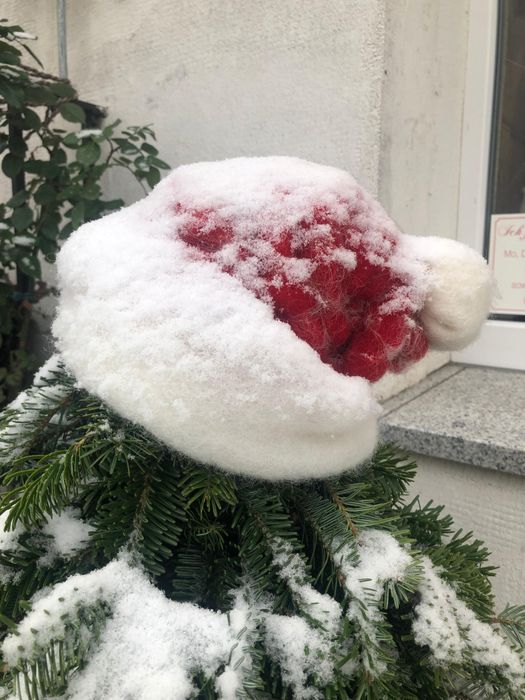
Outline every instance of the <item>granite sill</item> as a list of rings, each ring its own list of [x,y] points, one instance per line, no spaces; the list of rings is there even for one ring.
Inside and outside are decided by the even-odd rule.
[[[427,376],[424,380],[384,402],[380,425],[380,441],[395,443],[407,451],[469,464],[491,469],[525,475],[525,372],[450,363]]]

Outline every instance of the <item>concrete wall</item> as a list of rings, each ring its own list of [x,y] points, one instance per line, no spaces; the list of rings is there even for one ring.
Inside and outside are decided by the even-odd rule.
[[[94,0],[78,2],[68,1],[68,47],[70,76],[83,98],[109,107],[110,118],[120,117],[128,124],[154,123],[162,157],[172,164],[237,155],[287,153],[347,168],[378,196],[406,233],[456,236],[461,135],[469,0],[263,0],[182,0],[174,4],[153,0]],[[459,525],[474,530],[488,542],[502,571],[495,585],[500,599],[520,600],[520,586],[524,581],[522,537],[516,518],[523,506],[523,479],[424,458],[415,488],[451,509]],[[36,49],[50,72],[57,69],[55,5],[54,0],[4,0],[2,14],[40,36]],[[377,393],[388,397],[447,360],[447,354],[432,355],[405,377],[384,380]],[[134,200],[141,191],[120,174],[107,181],[108,194]]]

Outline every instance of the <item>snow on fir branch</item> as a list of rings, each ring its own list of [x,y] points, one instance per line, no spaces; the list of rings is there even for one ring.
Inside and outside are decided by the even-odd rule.
[[[251,658],[250,644],[262,637],[267,655],[279,665],[284,681],[298,699],[319,700],[341,666],[341,608],[337,602],[306,584],[304,562],[284,541],[275,541],[275,562],[307,616],[273,614],[274,600],[257,600],[249,584],[231,594],[235,606],[227,613],[215,612],[195,605],[168,600],[137,567],[130,566],[123,557],[90,574],[72,576],[46,594],[37,596],[31,611],[13,633],[5,639],[2,649],[5,661],[14,670],[19,697],[30,700],[37,696],[26,689],[44,681],[47,692],[55,692],[60,680],[82,663],[86,668],[72,673],[67,698],[82,700],[94,700],[102,695],[111,699],[157,700],[185,700],[197,692],[192,680],[198,673],[213,684],[220,700],[232,700],[245,695],[244,683],[256,660]],[[489,625],[479,621],[425,558],[413,631],[417,643],[430,648],[434,664],[457,663],[467,660],[499,670],[517,689],[524,678],[520,658]],[[381,617],[379,606],[386,580],[401,578],[412,558],[389,533],[372,530],[362,534],[359,565],[343,564],[352,601],[347,611],[349,619],[357,622],[360,636],[366,636],[373,649],[381,643],[374,628]],[[382,674],[386,667],[376,660],[373,666],[364,658],[365,671]],[[359,663],[347,664],[343,672],[350,677],[359,673]],[[311,614],[314,605],[320,605],[317,613]]]
[[[62,409],[68,397],[70,387],[64,381],[63,369],[59,355],[55,354],[48,360],[36,374],[32,387],[20,393],[18,397],[8,405],[0,422],[0,464],[5,464],[19,456],[27,446],[31,436],[44,428],[47,424],[59,421]]]
[[[8,510],[0,515],[0,555],[18,555],[27,547],[36,546],[42,551],[36,562],[36,566],[43,567],[51,566],[57,557],[67,560],[88,544],[90,534],[94,528],[81,520],[78,509],[67,507],[59,514],[55,514],[42,524],[41,528],[26,530],[19,521],[12,529],[7,529],[7,523],[9,516]],[[19,573],[15,567],[8,567],[0,564],[0,582],[17,581]]]
[[[402,500],[416,467],[394,449],[384,446],[362,469],[327,481],[282,484],[248,481],[199,464],[163,446],[143,429],[120,418],[98,400],[74,387],[70,377],[58,368],[28,392],[20,407],[5,414],[4,431],[24,423],[38,402],[30,398],[40,392],[52,399],[38,403],[35,427],[22,434],[16,457],[7,457],[3,470],[5,492],[0,494],[0,563],[13,575],[0,581],[0,618],[9,629],[2,648],[5,666],[0,685],[8,696],[23,700],[51,699],[178,700],[198,695],[205,700],[278,697],[311,700],[412,700],[449,697],[522,699],[522,607],[510,606],[499,617],[493,613],[486,548],[465,534],[452,537],[452,520],[440,508]]]

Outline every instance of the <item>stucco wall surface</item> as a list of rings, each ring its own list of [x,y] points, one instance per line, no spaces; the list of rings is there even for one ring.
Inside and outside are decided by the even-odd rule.
[[[490,564],[500,567],[493,582],[498,610],[502,609],[507,602],[523,603],[525,590],[525,477],[424,456],[415,455],[419,469],[411,491],[413,497],[419,494],[422,505],[433,499],[435,505],[444,504],[447,512],[453,516],[456,529],[462,528],[466,532],[473,531],[475,536],[484,541],[491,554]]]
[[[384,206],[405,232],[415,235],[436,235],[455,238],[457,230],[458,202],[465,75],[468,39],[468,18],[469,0],[386,0],[384,79],[382,97],[380,177],[379,196]]]
[[[119,117],[130,124],[153,123],[161,146],[162,157],[173,165],[199,160],[211,160],[240,155],[290,154],[354,170],[366,186],[377,191],[384,12],[384,0],[307,0],[267,0],[263,3],[241,0],[164,3],[160,0],[94,0],[67,3],[69,75],[84,99],[109,107],[110,117]],[[39,35],[38,49],[51,71],[57,68],[54,2],[50,0],[7,0],[2,11]],[[137,196],[131,185],[127,190],[128,200]],[[111,189],[119,189],[114,181]]]

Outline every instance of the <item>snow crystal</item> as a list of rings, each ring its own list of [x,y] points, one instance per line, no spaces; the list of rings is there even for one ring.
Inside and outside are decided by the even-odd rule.
[[[344,546],[338,552],[338,566],[345,579],[344,586],[352,598],[348,606],[347,615],[350,620],[354,621],[371,642],[369,655],[363,657],[363,662],[368,671],[375,674],[381,674],[385,669],[384,663],[378,659],[373,650],[374,646],[378,646],[376,624],[383,619],[379,606],[384,590],[384,584],[389,580],[401,581],[407,568],[412,560],[410,555],[390,533],[373,529],[362,530],[357,541],[359,561],[356,565],[354,553]]]
[[[312,618],[318,622],[330,637],[334,637],[339,632],[342,613],[340,604],[330,596],[319,592],[309,583],[304,562],[300,555],[295,553],[290,543],[280,538],[275,538],[272,543],[273,563],[277,568],[280,577],[286,581],[298,605]]]
[[[49,554],[53,556],[59,556],[67,558],[86,545],[89,539],[90,534],[93,529],[90,525],[81,520],[79,510],[68,506],[59,514],[54,514],[46,523],[42,528],[42,532],[53,538],[50,548]]]
[[[6,464],[21,454],[24,448],[24,438],[33,431],[40,411],[49,406],[56,405],[66,394],[67,388],[60,384],[53,384],[53,380],[60,367],[61,357],[56,353],[42,366],[35,376],[32,387],[20,393],[7,407],[8,416],[11,411],[14,415],[8,418],[5,426],[0,431],[0,463]]]
[[[413,623],[414,638],[418,644],[429,647],[436,663],[460,663],[469,658],[481,665],[498,669],[517,687],[524,681],[524,669],[519,655],[508,646],[494,628],[478,619],[473,612],[460,600],[452,587],[440,577],[438,572],[428,557],[423,557],[423,579],[419,589],[421,600],[415,608],[416,617]]]
[[[248,648],[254,644],[259,635],[258,631],[262,620],[270,608],[270,602],[262,598],[256,599],[249,585],[246,585],[233,593],[233,608],[228,614],[228,618],[231,635],[237,640],[232,648],[229,661],[224,670],[216,679],[216,688],[220,700],[235,700],[242,689],[246,678],[252,668],[252,658]]]
[[[330,660],[331,656],[331,648],[330,641],[318,630],[312,628],[305,620],[296,616],[268,615],[265,620],[265,642],[268,654],[280,665],[284,682],[292,688],[295,697],[304,700],[316,700],[323,697],[322,693],[311,685],[309,681],[310,676],[315,675],[323,686],[330,683],[333,678],[333,667]]]
[[[11,550],[15,549],[18,543],[18,539],[25,530],[20,522],[18,522],[13,529],[6,530],[6,524],[9,514],[9,509],[0,514],[0,551]]]

